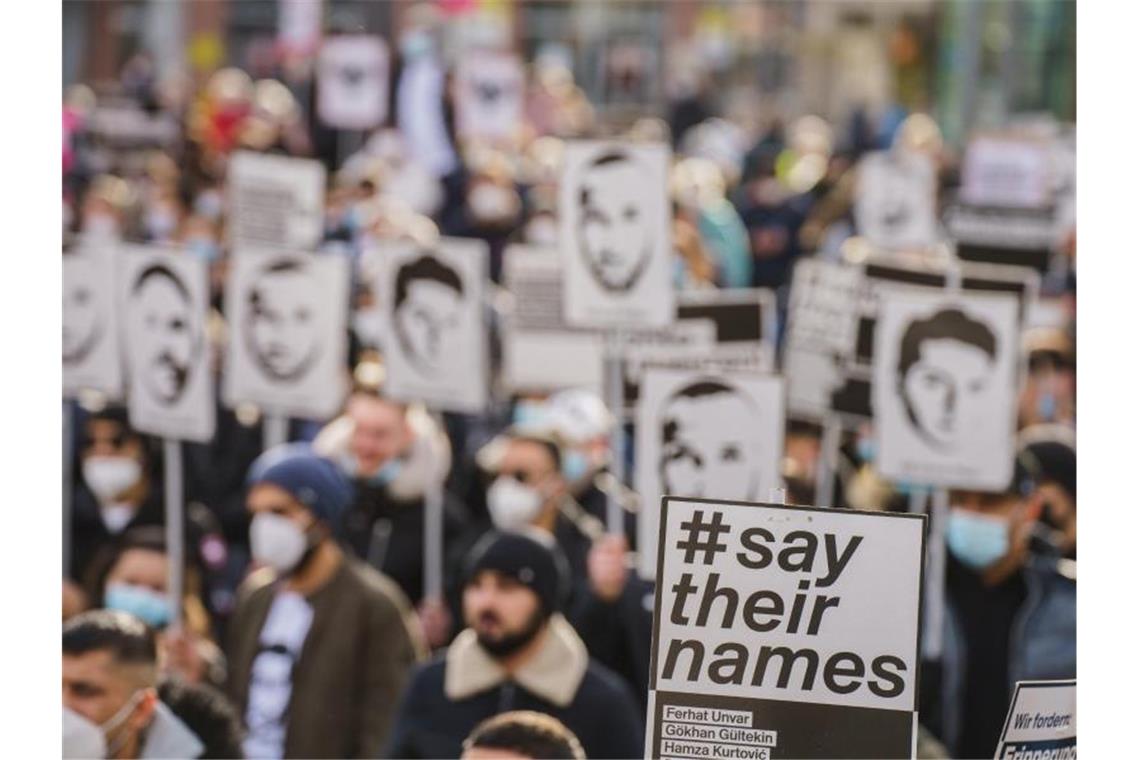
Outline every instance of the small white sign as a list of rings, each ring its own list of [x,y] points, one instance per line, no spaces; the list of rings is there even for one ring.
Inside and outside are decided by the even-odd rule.
[[[410,243],[394,244],[384,249],[376,293],[386,316],[383,342],[386,374],[385,391],[393,397],[407,401],[421,401],[433,408],[474,414],[486,408],[488,390],[488,366],[484,306],[488,252],[485,242],[458,238],[442,238],[429,250]]]
[[[323,236],[326,171],[320,161],[239,151],[230,156],[227,172],[230,212],[228,231],[232,248],[265,247],[310,251],[315,249]]]
[[[466,56],[459,63],[456,74],[456,123],[458,134],[466,140],[504,141],[515,136],[522,121],[526,80],[521,60],[515,55],[477,52]]]
[[[344,254],[281,253],[246,250],[233,255],[226,297],[229,342],[225,381],[226,404],[252,403],[274,413],[312,419],[332,418],[340,408],[346,390],[347,320],[350,263]]]
[[[928,247],[939,241],[936,211],[936,172],[932,162],[923,155],[882,151],[867,154],[859,162],[853,212],[858,233],[880,248],[891,250]]]
[[[87,239],[80,242],[74,251],[67,253],[63,259],[62,363],[64,395],[73,396],[83,390],[95,390],[111,399],[120,399],[123,394],[123,375],[119,345],[120,341],[116,291],[117,243],[109,240]]]
[[[128,377],[128,413],[132,427],[142,432],[166,438],[206,442],[213,436],[216,416],[211,352],[206,330],[206,317],[209,306],[208,266],[205,260],[177,248],[154,245],[124,245],[122,247],[119,290],[121,322]]]
[[[1016,684],[1009,711],[995,753],[995,760],[1023,760],[1041,758],[1052,760],[1077,760],[1077,699],[1075,679],[1052,681],[1021,681]]]
[[[318,63],[317,104],[318,115],[323,124],[340,129],[353,130],[369,130],[381,126],[387,117],[389,92],[389,51],[382,37],[369,35],[346,35],[326,39],[321,47]]]
[[[1013,471],[1019,319],[1016,295],[951,295],[944,293],[912,293],[884,290],[875,331],[872,398],[877,444],[876,466],[885,478],[931,486],[1001,490],[1008,485]]]
[[[1048,207],[1052,200],[1052,156],[1047,142],[1035,139],[1010,136],[987,135],[977,137],[970,141],[962,162],[960,200],[970,205],[1028,209]]]
[[[652,578],[656,568],[659,496],[667,495],[745,500],[765,499],[771,488],[780,487],[780,462],[783,455],[784,409],[782,379],[776,376],[745,373],[706,373],[650,366],[643,375],[636,419],[635,489],[643,500],[638,522],[639,570],[644,577]]]
[[[672,278],[673,251],[667,190],[669,151],[665,145],[590,141],[579,141],[566,143],[559,195],[560,242],[565,272],[567,322],[577,326],[605,328],[632,328],[667,325],[675,316],[675,302]]]

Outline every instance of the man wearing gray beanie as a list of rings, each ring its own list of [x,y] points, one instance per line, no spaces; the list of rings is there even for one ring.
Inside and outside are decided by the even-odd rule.
[[[342,552],[333,537],[334,528],[352,496],[350,487],[332,461],[316,456],[305,444],[287,444],[270,449],[253,463],[248,478],[247,508],[251,514],[250,546],[257,569],[243,585],[229,630],[229,692],[244,718],[247,735],[243,747],[248,758],[376,756],[385,742],[398,698],[412,665],[425,654],[420,634],[407,599],[391,580]]]

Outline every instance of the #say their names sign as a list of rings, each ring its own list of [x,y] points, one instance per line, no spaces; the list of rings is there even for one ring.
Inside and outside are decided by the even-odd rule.
[[[668,497],[662,503],[649,697],[646,757],[683,758],[913,758],[917,728],[919,619],[926,516],[677,498]]]
[[[236,249],[248,246],[274,247],[295,250],[314,250],[323,235],[324,221],[325,168],[319,161],[240,151],[231,156],[227,172],[230,211],[229,230],[231,246]]]
[[[385,247],[377,292],[386,316],[382,341],[386,371],[385,389],[392,397],[408,401],[421,401],[437,409],[472,413],[481,411],[487,403],[487,335],[484,325],[484,299],[488,254],[485,242],[454,238],[441,238],[435,246],[426,249],[410,243]]]
[[[706,372],[649,367],[643,376],[636,417],[635,489],[644,499],[638,521],[639,573],[650,579],[656,570],[657,504],[660,495],[756,500],[768,495],[768,489],[779,486],[784,431],[783,380],[777,376],[748,373]]]
[[[667,185],[669,150],[665,145],[593,141],[575,141],[566,144],[559,194],[560,243],[565,273],[567,322],[580,327],[624,328],[664,326],[674,320],[675,306],[672,272],[673,251]]]
[[[83,390],[93,390],[115,399],[121,398],[123,382],[119,348],[120,339],[116,305],[115,274],[117,248],[115,242],[90,239],[81,242],[77,249],[63,256],[62,364],[64,394],[73,395]]]
[[[958,295],[885,291],[875,330],[872,393],[878,454],[876,464],[883,477],[933,486],[1000,490],[1010,482],[1013,464],[1019,325],[1016,295]]]
[[[205,260],[179,249],[156,245],[124,245],[122,249],[119,291],[121,321],[128,376],[128,412],[131,426],[142,432],[166,438],[205,442],[213,436],[215,419],[210,347],[206,331],[206,317],[208,309],[208,266]]]
[[[230,335],[225,386],[225,399],[231,407],[246,401],[281,414],[316,419],[333,417],[341,405],[346,388],[343,373],[347,358],[347,314],[350,271],[348,258],[342,254],[282,253],[243,250],[234,256],[226,295]]]
[[[389,51],[382,37],[369,35],[346,35],[326,39],[321,47],[318,63],[317,109],[320,120],[325,124],[339,129],[366,130],[381,126],[388,115]]]
[[[1076,700],[1076,680],[1058,680],[1053,681],[1021,681],[1016,684],[1009,711],[995,753],[995,760],[1077,760]]]

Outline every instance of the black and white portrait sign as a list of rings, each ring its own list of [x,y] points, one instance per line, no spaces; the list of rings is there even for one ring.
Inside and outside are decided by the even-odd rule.
[[[884,477],[921,485],[999,490],[1007,486],[1012,475],[1014,445],[1019,324],[1017,296],[995,294],[950,296],[940,293],[914,293],[892,291],[884,292],[875,332],[872,396],[877,442],[877,467]]]
[[[572,325],[613,328],[648,326],[662,326],[672,321],[675,311],[672,275],[673,252],[667,184],[669,152],[665,145],[579,141],[566,144],[560,188],[560,237],[565,273],[567,319]]]
[[[669,497],[662,504],[649,690],[646,758],[913,758],[918,720],[919,617],[921,605],[926,516]]]
[[[313,419],[331,418],[341,406],[346,388],[345,369],[347,361],[347,319],[350,264],[346,256],[339,253],[313,253],[281,254],[266,252],[242,251],[233,256],[226,297],[230,335],[225,381],[225,398],[231,407],[247,401],[275,413]]]
[[[939,238],[936,211],[936,172],[933,163],[923,155],[881,151],[868,154],[861,159],[858,167],[853,212],[858,233],[880,248],[891,250],[926,247],[937,243]]]
[[[780,462],[783,455],[784,408],[782,379],[777,376],[748,373],[711,374],[651,366],[643,376],[636,420],[635,489],[643,500],[638,522],[639,571],[646,577],[652,577],[656,567],[659,497],[665,495],[747,500],[767,499],[769,489],[780,486]]]
[[[119,292],[123,342],[128,376],[128,409],[131,425],[139,431],[162,437],[203,442],[212,438],[215,425],[214,389],[210,347],[206,333],[206,318],[208,307],[208,268],[205,260],[176,248],[151,245],[124,245],[122,249]]]
[[[500,141],[512,138],[518,130],[523,114],[525,90],[525,74],[521,61],[514,55],[480,52],[469,54],[459,62],[456,75],[456,125],[459,136],[468,140]]]
[[[307,251],[314,250],[322,238],[324,227],[325,168],[320,161],[240,151],[230,157],[227,171],[230,211],[228,226],[231,245],[234,249],[255,246]]]
[[[381,296],[381,307],[386,314],[383,343],[386,372],[385,390],[393,397],[410,401],[421,401],[436,409],[472,413],[484,410],[488,392],[487,337],[484,314],[484,300],[488,251],[483,241],[442,237],[435,246],[426,249],[410,243],[385,247],[377,291]]]
[[[317,104],[318,116],[323,123],[334,128],[350,130],[369,130],[381,126],[387,117],[389,92],[389,54],[387,46],[381,37],[370,35],[347,35],[328,38],[322,44],[318,61]]]
[[[87,240],[63,257],[62,352],[64,394],[72,396],[83,390],[93,390],[113,399],[122,398],[123,382],[119,348],[120,340],[115,287],[116,283],[117,247],[112,241]]]

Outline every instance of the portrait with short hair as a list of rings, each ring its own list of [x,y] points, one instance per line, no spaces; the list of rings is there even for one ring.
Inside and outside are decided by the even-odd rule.
[[[63,256],[62,301],[62,356],[64,393],[70,395],[85,390],[96,391],[110,398],[119,398],[122,393],[122,376],[120,359],[117,311],[115,307],[115,272],[114,249],[92,242],[83,244]]]

